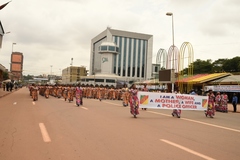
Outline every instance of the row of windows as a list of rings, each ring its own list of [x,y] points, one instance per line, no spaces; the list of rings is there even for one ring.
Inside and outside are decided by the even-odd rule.
[[[115,55],[114,56],[114,64],[113,73],[122,76],[135,77],[135,76],[139,77],[143,77],[147,74],[145,73],[147,66],[147,58],[146,60],[147,54],[147,48],[148,42],[147,40],[132,38],[117,36],[113,36],[113,41],[118,47],[119,54]],[[92,72],[96,72],[97,68],[101,68],[101,61],[98,60],[102,57],[101,56],[97,51],[99,47],[102,50],[114,50],[114,46],[104,46],[98,47],[100,46],[102,42],[106,41],[106,37],[104,37],[97,42],[93,44],[93,51]]]
[[[117,52],[118,53],[119,52],[119,48],[114,46],[99,46],[99,51],[108,51]]]
[[[137,77],[144,77],[144,73],[146,66],[146,59],[145,59],[147,51],[147,41],[133,38],[122,37],[118,36],[114,36],[113,39],[115,43],[119,46],[119,54],[114,57],[114,73],[119,75],[122,76],[129,76],[134,77],[136,72],[137,72]],[[131,69],[126,69],[128,68],[133,68],[132,73],[129,70]],[[141,68],[141,72],[140,70],[134,70],[138,68]],[[127,73],[126,74],[126,70],[128,70]],[[140,67],[143,66],[142,68]]]

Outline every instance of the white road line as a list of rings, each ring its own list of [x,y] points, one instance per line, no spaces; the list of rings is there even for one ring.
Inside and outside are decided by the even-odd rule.
[[[17,103],[18,102],[14,102],[13,105],[16,105]]]
[[[166,143],[176,147],[190,153],[205,159],[210,160],[215,160],[215,159],[202,154],[197,152],[185,147],[175,143],[169,141],[164,139],[159,139],[162,141]]]
[[[201,124],[214,127],[223,129],[236,132],[240,133],[240,130],[235,129],[221,126],[207,123],[203,122],[190,119],[185,118],[181,118],[181,120],[189,121],[192,122]],[[147,112],[155,114],[157,114],[165,116],[170,116],[170,117],[173,115],[169,115],[161,113],[151,111],[147,111]]]
[[[187,121],[188,121],[197,123],[210,126],[223,129],[231,131],[238,132],[240,133],[240,130],[235,129],[221,126],[207,123],[199,121],[189,119],[185,118],[180,118]]]
[[[42,135],[44,143],[45,142],[51,142],[51,140],[45,126],[43,123],[39,123],[39,125]]]
[[[190,119],[184,118],[180,118],[183,120],[184,120],[192,122],[201,124],[210,126],[223,129],[236,132],[240,133],[240,130],[235,129],[221,126],[207,123],[203,122]],[[157,112],[151,111],[146,111],[150,113],[157,114],[165,116],[172,117],[172,115],[165,114]],[[113,104],[111,105],[121,106],[121,105],[108,102],[104,102],[104,103]]]
[[[103,103],[112,104],[112,105],[121,106],[121,105],[109,102],[104,101]]]
[[[88,110],[88,108],[84,107],[80,107],[83,109]]]
[[[170,117],[173,115],[165,114],[161,113],[152,111],[147,111],[147,112],[155,114],[157,114]]]

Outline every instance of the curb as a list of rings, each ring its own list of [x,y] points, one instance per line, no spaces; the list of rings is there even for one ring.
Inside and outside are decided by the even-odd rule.
[[[13,92],[10,92],[0,96],[0,98],[4,97],[16,91],[11,91]]]

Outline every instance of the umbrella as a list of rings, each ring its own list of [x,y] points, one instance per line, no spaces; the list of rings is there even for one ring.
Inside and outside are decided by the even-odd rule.
[[[11,79],[7,79],[7,80],[2,81],[6,83],[7,82],[11,82]]]

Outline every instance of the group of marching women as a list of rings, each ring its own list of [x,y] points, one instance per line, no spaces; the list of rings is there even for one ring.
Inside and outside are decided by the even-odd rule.
[[[74,101],[74,97],[75,97],[77,106],[83,105],[83,98],[96,99],[100,101],[104,99],[115,100],[122,100],[123,102],[123,106],[127,107],[126,106],[130,105],[130,112],[136,119],[136,115],[140,114],[139,113],[138,108],[139,110],[139,101],[137,96],[138,90],[134,84],[128,89],[126,86],[120,89],[112,88],[90,87],[82,87],[79,85],[75,86],[69,85],[53,85],[55,86],[46,85],[42,86],[42,85],[38,86],[34,84],[33,83],[30,87],[29,85],[30,96],[32,97],[33,101],[37,101],[38,99],[38,93],[39,91],[39,95],[46,97],[44,98],[49,98],[50,96],[58,98],[62,98],[62,97],[67,101],[71,102]],[[147,91],[145,86],[145,89],[142,91]]]
[[[41,86],[37,86],[34,84],[29,87],[30,95],[34,101],[38,100],[38,93],[48,99],[50,96],[58,98],[64,98],[65,101],[73,102],[75,97],[77,107],[78,106],[83,105],[83,98],[98,99],[99,101],[107,99],[112,100],[121,100],[124,107],[130,105],[130,112],[135,118],[139,113],[139,100],[137,95],[139,91],[144,91],[149,92],[145,84],[143,89],[137,89],[134,83],[129,89],[125,86],[122,88],[114,88],[92,87],[82,87],[79,85],[75,86],[71,85],[56,85],[52,86],[48,85]],[[215,95],[211,90],[207,93],[208,99],[208,108],[205,113],[205,115],[211,117],[211,118],[215,115],[215,111],[228,112],[228,97],[226,93],[220,94],[219,92]],[[180,118],[181,110],[173,110],[172,115],[177,115],[178,118]],[[141,109],[146,110],[146,107]]]
[[[228,104],[229,98],[228,100],[228,95],[225,93],[220,94],[220,92],[217,92],[216,96],[215,97],[215,109],[216,111],[225,112],[227,113],[228,111]]]

